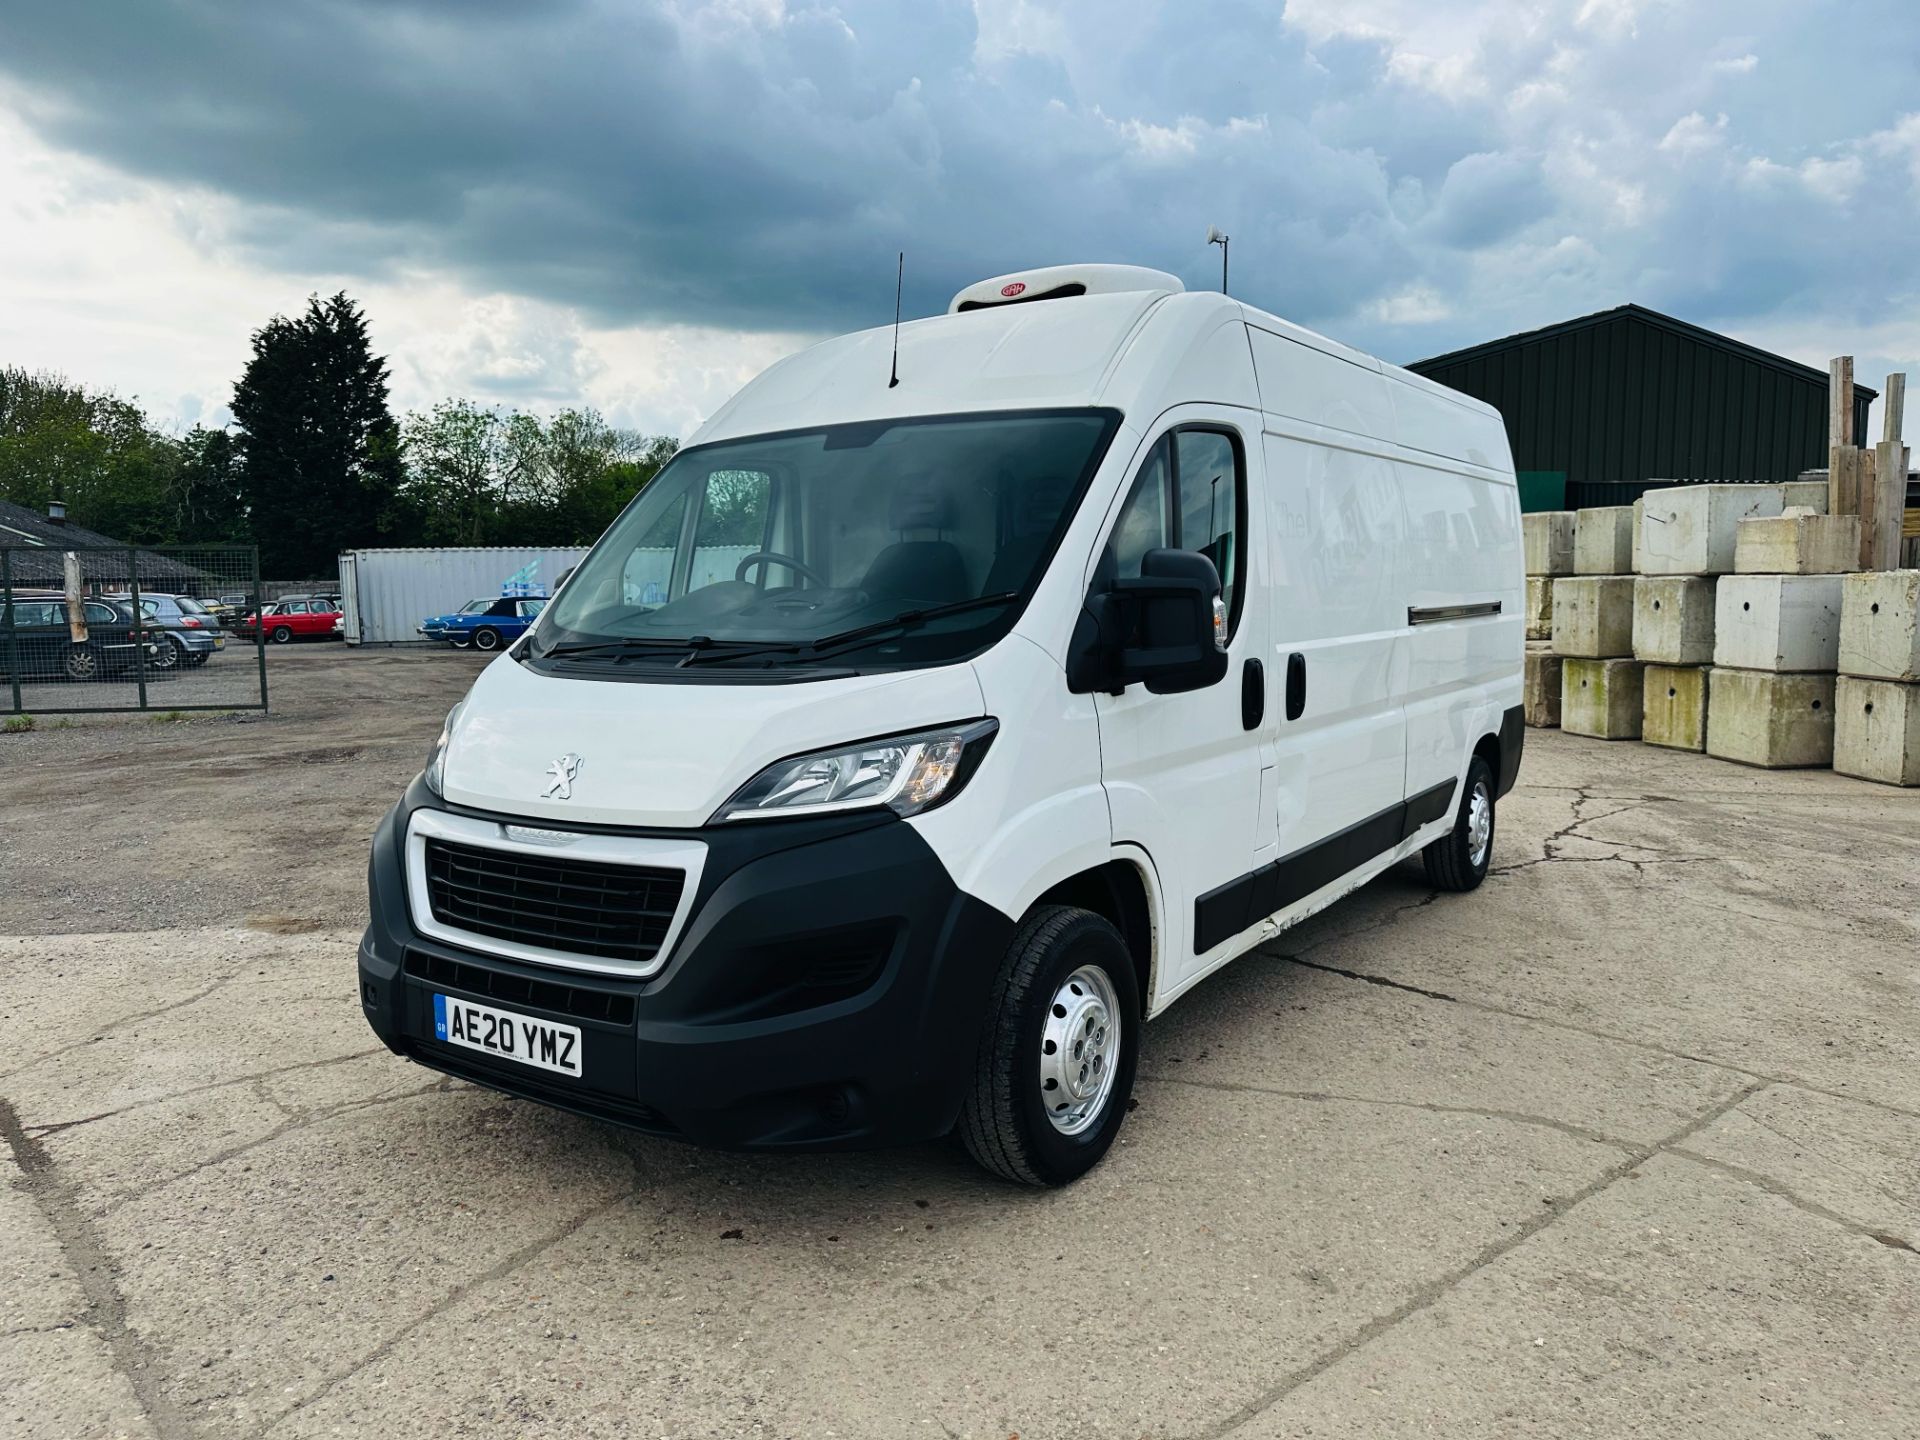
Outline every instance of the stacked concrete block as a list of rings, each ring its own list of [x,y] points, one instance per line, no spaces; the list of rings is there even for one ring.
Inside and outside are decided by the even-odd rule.
[[[1716,666],[1772,672],[1832,672],[1837,670],[1843,577],[1836,575],[1726,575],[1716,585],[1714,660]]]
[[[1920,569],[1852,574],[1842,580],[1842,612],[1838,658],[1841,675],[1837,685],[1834,769],[1843,773],[1894,785],[1920,786]]]
[[[1550,577],[1529,575],[1526,580],[1525,637],[1529,641],[1550,640],[1552,629],[1552,589],[1555,581]]]
[[[1676,575],[1718,575],[1733,571],[1738,523],[1745,518],[1780,515],[1784,507],[1783,486],[1714,483],[1671,487],[1650,491],[1643,498],[1638,570],[1645,574]]]
[[[1707,664],[1713,661],[1716,577],[1703,576],[1639,576],[1634,583],[1632,641],[1633,653],[1639,660],[1671,666]]]
[[[1848,675],[1910,683],[1920,681],[1920,569],[1856,573],[1841,580],[1841,624],[1837,658],[1840,671]]]
[[[1646,667],[1633,658],[1565,658],[1562,668],[1561,728],[1567,732],[1611,740],[1640,738],[1644,721],[1643,674]]]
[[[1829,485],[1823,473],[1821,478],[1814,480],[1799,480],[1784,483],[1781,487],[1783,498],[1783,511],[1798,508],[1804,508],[1822,516],[1828,513],[1829,499]]]
[[[1709,667],[1694,665],[1677,666],[1646,664],[1643,674],[1643,716],[1642,737],[1647,743],[1684,750],[1699,751],[1705,749],[1708,711]]]
[[[1536,728],[1557,728],[1561,722],[1563,659],[1553,652],[1550,643],[1534,642],[1526,644],[1524,666],[1523,716],[1525,725]]]
[[[1523,547],[1526,573],[1531,576],[1557,577],[1574,573],[1575,517],[1571,511],[1549,511],[1522,515]]]
[[[1842,577],[1838,575],[1731,575],[1720,578],[1716,590],[1714,668],[1709,676],[1707,754],[1768,768],[1816,767],[1833,763],[1835,672],[1838,656]]]
[[[1848,573],[1859,569],[1861,522],[1858,516],[1821,515],[1803,507],[1793,507],[1776,516],[1746,518],[1737,523],[1734,571],[1739,574],[1821,575]]]
[[[1553,588],[1553,645],[1555,653],[1565,657],[1594,658],[1626,657],[1633,655],[1633,610],[1634,576],[1567,576],[1557,579]]]
[[[1630,551],[1632,572],[1636,574],[1643,573],[1644,535],[1644,521],[1645,503],[1643,497],[1632,504],[1631,541]]]
[[[1574,572],[1578,575],[1618,575],[1632,573],[1633,506],[1614,506],[1589,508],[1575,512]]]
[[[1834,753],[1836,676],[1832,674],[1794,673],[1714,667],[1709,673],[1707,754],[1765,768],[1808,768],[1830,766]]]

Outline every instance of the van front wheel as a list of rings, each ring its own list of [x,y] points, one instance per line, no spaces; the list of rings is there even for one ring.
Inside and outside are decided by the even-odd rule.
[[[1490,869],[1495,827],[1494,785],[1492,772],[1485,760],[1477,756],[1470,762],[1454,828],[1446,835],[1426,846],[1422,853],[1428,883],[1443,891],[1466,892],[1478,887]]]
[[[1121,936],[1107,920],[1085,909],[1046,905],[1031,912],[1015,936],[994,983],[972,1085],[960,1115],[960,1137],[976,1162],[1010,1180],[1038,1187],[1070,1183],[1098,1163],[1111,1146],[1125,1118],[1134,1080],[1139,1041],[1141,1003],[1131,957]]]

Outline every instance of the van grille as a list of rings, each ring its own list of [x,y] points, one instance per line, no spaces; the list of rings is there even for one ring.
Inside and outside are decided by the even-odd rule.
[[[683,891],[684,873],[675,870],[540,857],[429,838],[425,852],[428,898],[435,921],[461,930],[563,952],[640,963],[658,955]]]

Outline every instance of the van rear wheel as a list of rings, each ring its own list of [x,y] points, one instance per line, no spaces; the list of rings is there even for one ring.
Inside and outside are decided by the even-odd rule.
[[[1034,1186],[1064,1186],[1092,1168],[1110,1148],[1124,1120],[1133,1087],[1139,1041],[1141,1003],[1131,957],[1121,936],[1107,920],[1087,910],[1046,905],[1031,912],[1016,934],[993,985],[973,1081],[958,1123],[961,1139],[976,1162],[1007,1179]]]
[[[1479,886],[1490,869],[1495,826],[1494,782],[1492,772],[1485,760],[1476,755],[1470,763],[1454,827],[1448,834],[1426,846],[1422,853],[1427,879],[1437,889],[1467,893]]]

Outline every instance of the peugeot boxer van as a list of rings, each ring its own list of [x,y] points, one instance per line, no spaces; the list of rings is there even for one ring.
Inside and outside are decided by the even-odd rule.
[[[1060,1185],[1099,1161],[1125,1120],[1145,1023],[1221,966],[1416,853],[1436,888],[1469,892],[1483,880],[1522,748],[1523,573],[1515,482],[1501,418],[1485,405],[1225,297],[1131,266],[1075,266],[1004,276],[967,288],[944,315],[829,341],[772,366],[720,410],[611,526],[525,635],[491,663],[448,717],[424,769],[375,834],[359,980],[367,1020],[396,1053],[480,1085],[662,1135],[729,1148],[819,1149],[959,1136],[980,1163],[1015,1182]]]

